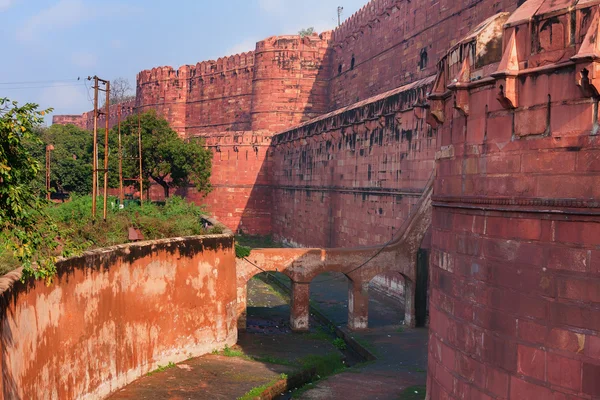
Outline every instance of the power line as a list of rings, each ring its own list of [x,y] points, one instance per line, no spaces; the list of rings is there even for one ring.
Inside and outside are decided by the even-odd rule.
[[[50,88],[71,87],[75,87],[80,86],[84,86],[83,82],[78,84],[73,84],[55,85],[51,85],[31,86],[9,87],[4,87],[0,88],[0,90],[4,91],[7,90],[13,90],[34,89]]]
[[[80,76],[75,79],[51,80],[39,81],[32,81],[10,82],[0,82],[0,85],[10,85],[29,84],[40,84],[45,83],[43,84],[54,83],[62,83],[80,81]]]

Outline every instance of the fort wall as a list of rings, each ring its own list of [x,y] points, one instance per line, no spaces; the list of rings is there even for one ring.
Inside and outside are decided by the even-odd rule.
[[[125,245],[89,252],[80,257],[60,261],[57,266],[59,271],[52,285],[47,286],[44,281],[20,282],[20,271],[14,271],[1,278],[0,329],[0,399],[55,398],[65,399],[86,398],[102,398],[161,365],[202,355],[237,342],[236,271],[233,238],[227,234],[200,237],[172,239]]]
[[[325,115],[274,137],[272,144],[272,173],[273,196],[273,232],[276,238],[297,245],[310,246],[345,247],[376,244],[387,242],[410,213],[432,173],[436,148],[436,133],[425,121],[425,100],[434,83],[431,77]]]
[[[428,391],[429,398],[588,399],[600,397],[600,341],[600,256],[597,250],[600,240],[600,191],[596,183],[600,178],[597,108],[598,66],[597,62],[598,2],[557,2],[532,0],[508,18],[503,28],[503,58],[478,80],[476,76],[476,46],[468,40],[451,49],[441,61],[435,87],[430,97],[433,124],[438,127],[439,147],[433,203]]]
[[[332,68],[330,86],[330,110],[334,110],[429,76],[436,74],[436,64],[449,48],[487,18],[499,12],[515,10],[520,0],[472,0],[468,1],[440,0],[415,1],[405,0],[373,0],[368,3],[333,32],[331,45],[332,57]]]

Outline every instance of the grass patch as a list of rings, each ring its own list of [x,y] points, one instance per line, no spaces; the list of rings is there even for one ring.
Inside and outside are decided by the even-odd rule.
[[[141,207],[133,202],[123,209],[119,209],[115,197],[109,197],[107,221],[102,220],[103,199],[98,197],[97,208],[97,221],[93,222],[91,213],[92,205],[91,196],[73,196],[70,201],[58,204],[48,204],[44,210],[48,217],[40,217],[39,224],[41,230],[50,221],[54,221],[61,235],[59,239],[63,256],[73,256],[78,255],[87,250],[112,246],[129,242],[128,231],[130,227],[138,228],[146,240],[199,235],[210,233],[220,229],[216,227],[203,229],[202,218],[205,214],[204,209],[177,196],[171,197],[162,205],[147,202]],[[8,249],[7,239],[0,234],[0,275],[21,266],[13,255]],[[55,255],[60,255],[58,250]]]
[[[286,374],[280,374],[278,377],[263,385],[253,388],[248,392],[244,395],[238,398],[238,400],[252,400],[259,396],[266,390],[270,387],[277,383],[279,380],[283,380],[288,378]]]
[[[316,374],[316,379],[306,384],[292,393],[293,398],[298,398],[309,389],[313,388],[315,383],[329,376],[345,371],[347,367],[342,360],[342,356],[338,353],[331,353],[324,355],[310,355],[305,357],[300,360],[300,363],[304,369],[314,369]]]
[[[339,338],[334,339],[332,343],[333,343],[334,346],[340,350],[345,350],[347,349],[347,345],[345,341],[341,338],[337,337]]]
[[[215,350],[211,353],[215,355],[220,355],[228,357],[235,357],[240,358],[251,361],[266,363],[291,366],[296,364],[287,360],[271,356],[253,356],[245,354],[242,349],[236,348],[231,348],[227,346],[221,351]]]
[[[162,372],[169,369],[173,368],[177,365],[175,363],[171,362],[168,363],[168,364],[164,366],[158,365],[158,367],[154,370],[150,372],[147,373],[147,376],[149,376],[155,373]]]
[[[424,400],[426,395],[426,387],[421,385],[417,386],[413,386],[406,389],[402,392],[399,398],[399,400]]]
[[[226,346],[220,354],[227,357],[246,357],[245,353],[242,350],[230,348],[229,346]]]

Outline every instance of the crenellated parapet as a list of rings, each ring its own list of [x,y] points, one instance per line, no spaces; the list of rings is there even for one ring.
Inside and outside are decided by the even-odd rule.
[[[303,37],[296,35],[270,37],[257,43],[255,58],[255,70],[252,91],[252,130],[258,130],[267,129],[276,132],[315,117],[324,113],[328,110],[328,91],[330,66],[329,57],[329,41],[331,34],[326,32],[319,35],[315,34]]]
[[[363,30],[367,28],[371,28],[380,22],[392,13],[396,12],[398,8],[398,4],[405,0],[371,0],[347,19],[346,19],[342,25],[333,31],[332,40],[339,45],[345,41],[350,40],[353,36],[360,35]]]

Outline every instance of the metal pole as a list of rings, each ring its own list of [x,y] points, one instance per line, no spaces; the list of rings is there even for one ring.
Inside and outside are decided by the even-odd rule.
[[[117,117],[118,121],[118,139],[119,173],[119,204],[122,205],[124,200],[123,178],[122,165],[122,153],[121,130],[121,115],[122,107],[119,107]]]
[[[109,151],[109,145],[108,141],[109,135],[110,105],[109,101],[110,97],[110,82],[106,80],[105,85],[106,96],[105,115],[106,122],[105,125],[105,132],[104,155],[104,181],[103,214],[103,218],[105,222],[107,219],[107,208],[108,186],[108,173]]]
[[[98,165],[97,158],[98,154],[97,141],[97,133],[98,111],[98,92],[99,86],[98,77],[94,75],[94,118],[93,141],[93,178],[92,201],[92,220],[95,221],[96,217],[96,205],[97,197],[98,176],[97,169]]]
[[[138,146],[139,154],[138,159],[139,157],[139,175],[140,197],[140,206],[143,207],[143,189],[142,156],[142,135],[140,118],[140,114],[138,112]]]
[[[47,196],[47,200],[51,200],[50,191],[50,179],[51,171],[50,173],[51,157],[51,151],[55,149],[54,148],[53,145],[47,145],[46,148],[46,184]]]

